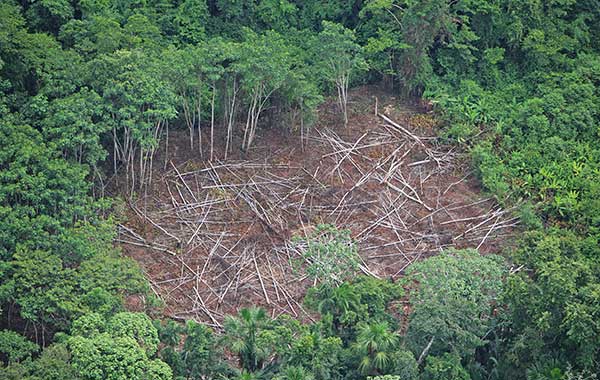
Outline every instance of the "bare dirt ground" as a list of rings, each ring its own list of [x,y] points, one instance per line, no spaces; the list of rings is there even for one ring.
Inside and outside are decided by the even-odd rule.
[[[344,128],[334,100],[319,108],[319,122],[305,139],[304,150],[298,135],[274,129],[261,131],[254,148],[246,154],[237,151],[227,159],[203,160],[197,151],[190,149],[186,130],[172,133],[169,141],[169,157],[156,157],[162,168],[154,173],[152,191],[131,205],[128,222],[121,226],[119,239],[126,254],[140,263],[154,291],[166,303],[165,314],[174,319],[194,319],[218,327],[225,315],[245,306],[262,305],[275,316],[286,313],[302,319],[312,318],[302,307],[303,295],[313,283],[294,263],[301,259],[301,246],[291,238],[306,235],[319,223],[328,223],[349,230],[358,247],[362,262],[361,270],[365,275],[396,278],[413,262],[449,248],[476,248],[485,253],[498,251],[500,243],[511,234],[518,220],[489,198],[483,198],[463,156],[455,147],[442,145],[436,137],[436,123],[431,115],[422,113],[417,107],[398,104],[395,99],[369,87],[352,91],[350,123]],[[379,116],[374,113],[375,95],[378,99]],[[218,146],[216,157],[222,157],[223,147]]]

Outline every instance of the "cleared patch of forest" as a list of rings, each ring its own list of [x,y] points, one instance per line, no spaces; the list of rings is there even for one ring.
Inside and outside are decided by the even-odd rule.
[[[156,162],[151,190],[130,203],[129,221],[121,226],[119,240],[128,254],[140,263],[155,292],[167,305],[166,314],[176,319],[194,319],[219,327],[224,316],[246,306],[261,305],[275,316],[285,313],[305,319],[310,317],[301,302],[307,289],[315,283],[306,273],[306,241],[318,225],[329,224],[349,230],[361,258],[360,273],[381,278],[398,278],[410,264],[448,248],[477,248],[483,252],[497,252],[519,220],[491,198],[482,196],[463,155],[452,145],[444,145],[437,137],[435,118],[417,107],[402,104],[374,89],[366,87],[353,91],[350,118],[345,128],[333,103],[327,102],[319,110],[320,121],[303,139],[275,130],[266,130],[252,150],[221,160],[203,161],[196,151],[190,150],[186,134],[179,132],[170,135],[168,150],[164,147]],[[221,148],[215,156],[223,157]]]

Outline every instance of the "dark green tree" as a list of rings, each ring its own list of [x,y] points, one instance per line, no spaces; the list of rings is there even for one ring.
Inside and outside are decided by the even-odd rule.
[[[72,334],[66,341],[72,356],[71,361],[78,376],[82,379],[149,379],[172,379],[172,372],[168,365],[158,359],[150,359],[157,351],[158,337],[157,331],[145,314],[133,313],[120,313],[106,320],[99,315],[89,314],[75,322]]]
[[[440,355],[450,352],[462,358],[472,358],[476,349],[485,343],[494,313],[494,308],[502,289],[502,278],[504,271],[502,258],[490,255],[481,257],[475,250],[465,250],[461,251],[449,251],[411,266],[408,271],[409,277],[418,286],[411,294],[412,311],[410,315],[407,337],[408,343],[414,353],[422,359],[425,354]]]
[[[393,366],[393,353],[398,347],[400,339],[398,334],[390,330],[388,324],[383,322],[369,324],[365,323],[359,327],[354,348],[360,359],[359,369],[361,373],[371,375],[383,374],[388,373]]]
[[[264,309],[254,307],[241,309],[237,317],[231,316],[227,316],[224,326],[226,334],[225,338],[228,348],[238,356],[240,365],[244,369],[253,372],[262,369],[264,362],[273,350],[268,341],[262,340],[266,331],[270,328],[271,322]]]

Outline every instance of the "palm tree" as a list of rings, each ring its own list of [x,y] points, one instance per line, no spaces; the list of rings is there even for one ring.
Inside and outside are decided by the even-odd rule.
[[[372,375],[385,374],[385,371],[391,367],[392,363],[392,355],[399,344],[399,336],[394,332],[390,331],[387,322],[379,322],[370,324],[361,324],[354,347],[358,354],[362,356],[359,367],[360,373]]]
[[[224,322],[224,326],[226,334],[226,340],[232,352],[237,353],[241,367],[249,371],[253,372],[261,368],[264,360],[268,355],[269,351],[268,347],[257,344],[257,337],[261,330],[268,328],[270,322],[263,308],[252,307],[241,309],[237,317],[231,316],[227,316]]]
[[[313,375],[309,372],[303,367],[299,366],[290,366],[285,368],[282,372],[282,374],[277,377],[276,376],[276,380],[312,380],[314,379]]]
[[[320,296],[321,300],[318,305],[318,310],[322,315],[329,314],[332,316],[335,330],[339,333],[342,326],[345,314],[351,311],[354,311],[360,308],[360,300],[358,296],[351,285],[344,283],[338,287],[333,287],[325,285],[321,286],[322,295]]]

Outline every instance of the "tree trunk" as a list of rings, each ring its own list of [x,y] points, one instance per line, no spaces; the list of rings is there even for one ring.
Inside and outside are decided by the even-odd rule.
[[[164,170],[166,170],[166,168],[169,156],[169,125],[167,122],[166,129],[165,150],[165,153]]]
[[[226,115],[227,123],[227,134],[225,152],[225,160],[232,147],[232,138],[233,126],[235,122],[235,115],[237,94],[239,90],[236,77],[234,77],[231,92],[230,94],[227,88],[227,84],[226,83],[227,103]]]
[[[212,88],[211,109],[211,119],[210,140],[210,161],[213,161],[214,139],[214,126],[215,112],[214,114],[215,108],[215,99],[216,87],[214,83],[213,84]]]
[[[201,91],[199,91],[197,95],[198,97],[196,103],[196,115],[195,119],[197,120],[198,128],[198,143],[200,156],[203,157],[202,139],[201,128]]]

